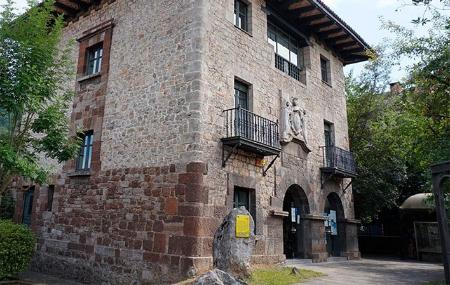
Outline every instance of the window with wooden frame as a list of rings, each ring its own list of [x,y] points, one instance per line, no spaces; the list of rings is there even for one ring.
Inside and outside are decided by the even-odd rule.
[[[93,143],[94,135],[93,131],[89,131],[84,134],[83,138],[83,143],[80,149],[79,155],[76,164],[76,170],[89,170],[91,167],[92,155]]]
[[[86,75],[90,75],[98,73],[101,71],[103,54],[103,44],[102,42],[100,43],[95,45],[87,49],[87,56],[86,71]]]
[[[249,30],[249,5],[243,1],[241,0],[235,0],[234,3],[234,25],[239,28],[243,30],[248,32]]]
[[[322,81],[330,85],[331,83],[331,76],[330,65],[330,61],[326,58],[323,56],[321,56],[320,59],[320,63],[321,75]]]

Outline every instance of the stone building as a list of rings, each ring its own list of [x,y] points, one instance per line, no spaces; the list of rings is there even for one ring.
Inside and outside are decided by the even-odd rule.
[[[369,47],[348,25],[319,0],[128,0],[56,0],[56,10],[65,14],[67,21],[61,45],[75,39],[77,43],[72,53],[77,75],[71,84],[76,90],[71,116],[72,130],[85,129],[84,143],[79,157],[61,166],[47,186],[30,185],[21,180],[15,183],[17,205],[15,219],[28,224],[39,234],[38,250],[33,263],[35,269],[95,284],[148,284],[179,279],[208,269],[212,263],[212,237],[222,218],[233,206],[246,206],[255,218],[257,242],[253,258],[254,263],[274,263],[289,258],[309,258],[316,262],[326,261],[329,256],[359,257],[357,238],[357,223],[354,219],[351,179],[355,174],[355,164],[349,148],[343,66],[368,59],[365,52]]]

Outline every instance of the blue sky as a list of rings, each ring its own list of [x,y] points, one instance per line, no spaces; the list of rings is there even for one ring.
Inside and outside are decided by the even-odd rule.
[[[406,5],[406,3],[411,3],[411,0],[321,0],[328,5],[345,21],[372,46],[384,41],[383,38],[392,37],[390,33],[381,28],[380,16],[387,20],[392,20],[399,24],[415,29],[419,29],[411,24],[411,20],[423,15],[423,9]],[[353,64],[345,68],[346,73],[353,69],[356,75],[361,69],[363,64]],[[394,70],[390,81],[398,81],[405,74],[400,70]],[[16,0],[17,7],[23,9],[26,5],[26,0]],[[0,4],[6,3],[6,0],[0,0]]]

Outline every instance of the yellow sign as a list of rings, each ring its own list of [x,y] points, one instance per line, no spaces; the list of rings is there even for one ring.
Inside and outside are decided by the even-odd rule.
[[[237,215],[236,218],[236,237],[239,238],[249,238],[250,236],[250,219],[249,215]]]

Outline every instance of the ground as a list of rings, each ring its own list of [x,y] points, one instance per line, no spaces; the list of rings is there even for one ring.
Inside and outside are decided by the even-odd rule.
[[[324,284],[345,285],[351,284],[360,285],[377,285],[381,284],[390,285],[400,285],[425,284],[431,281],[444,280],[443,266],[439,264],[425,263],[406,261],[382,259],[364,259],[357,261],[349,261],[338,259],[325,263],[313,263],[302,260],[289,260],[286,265],[317,271],[326,274],[325,276],[308,281],[301,284],[312,285],[320,285]]]
[[[364,259],[357,261],[347,261],[344,259],[337,259],[324,263],[312,263],[306,260],[289,260],[286,265],[315,271],[323,273],[327,275],[300,284],[311,285],[322,285],[326,284],[343,285],[353,284],[354,285],[377,285],[381,284],[388,285],[412,285],[417,284],[421,285],[430,284],[440,284],[438,283],[428,283],[432,281],[444,280],[443,266],[439,264],[425,263],[406,261],[382,259]],[[41,285],[58,285],[62,284],[69,285],[82,285],[78,283],[59,279],[51,276],[29,272],[21,276],[26,280],[33,281],[32,284]]]

